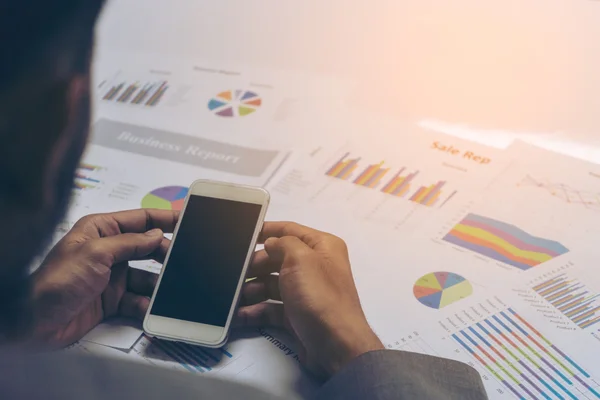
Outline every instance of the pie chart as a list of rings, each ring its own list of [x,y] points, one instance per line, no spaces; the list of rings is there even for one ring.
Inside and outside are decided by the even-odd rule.
[[[208,102],[208,109],[216,115],[222,117],[243,117],[251,114],[258,110],[262,104],[262,100],[257,93],[247,90],[227,90],[218,94]]]
[[[168,186],[156,189],[147,194],[142,200],[141,204],[142,208],[153,208],[169,210],[182,210],[185,202],[185,198],[188,192],[188,188],[181,186]]]
[[[473,293],[473,289],[471,283],[463,277],[457,274],[450,272],[433,272],[419,278],[416,282],[413,288],[413,292],[416,299],[422,304],[428,307],[436,309],[440,309],[467,297]]]

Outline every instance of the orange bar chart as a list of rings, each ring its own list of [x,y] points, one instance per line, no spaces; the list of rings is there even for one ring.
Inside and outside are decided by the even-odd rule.
[[[136,83],[129,85],[122,94],[118,97],[116,101],[121,102],[127,102],[132,96],[139,88],[139,85],[136,81]]]
[[[357,173],[362,157],[352,157],[350,152],[346,152],[325,171],[325,175],[343,180],[348,180],[352,178],[351,183],[372,189],[376,189],[380,192],[396,197],[400,197],[428,207],[442,207],[452,199],[457,194],[456,190],[450,193],[446,186],[447,182],[444,180],[440,180],[436,183],[428,186],[421,186],[415,191],[410,190],[417,184],[413,183],[420,173],[419,169],[411,171],[406,167],[402,167],[391,177],[382,182],[390,172],[391,168],[385,167],[386,161],[369,164],[365,167],[361,166]],[[409,198],[408,193],[412,193]],[[444,191],[442,189],[446,187]]]
[[[575,279],[571,279],[564,273],[545,281],[531,288],[568,318],[583,329],[587,328],[600,322],[600,295],[589,290],[585,283]]]
[[[169,87],[167,82],[165,81],[160,84],[160,85],[153,95],[151,96],[145,104],[147,106],[153,106],[157,105],[162,97]]]
[[[153,89],[154,85],[150,84],[145,84],[143,88],[136,95],[131,102],[133,104],[140,104],[145,101],[152,89]]]
[[[429,206],[433,206],[437,201],[442,193],[441,188],[445,185],[446,181],[438,181],[435,185],[431,185],[427,187],[423,186],[418,189],[409,200],[423,205]]]
[[[405,176],[400,176],[407,169],[403,167],[394,176],[381,190],[384,193],[392,195],[398,197],[402,197],[409,191],[410,187],[410,183],[419,172],[419,171],[414,172]]]
[[[350,177],[357,167],[361,157],[353,159],[348,159],[351,153],[347,153],[339,159],[325,174],[332,177],[344,180],[346,180]]]
[[[113,86],[107,91],[103,97],[103,101],[104,100],[110,101],[114,99],[121,90],[124,87],[125,83],[120,83],[120,84]]]
[[[386,169],[382,168],[384,163],[383,161],[378,164],[371,165],[364,170],[353,182],[353,183],[371,188],[374,188],[379,185],[380,182],[383,177],[389,170],[389,168]]]

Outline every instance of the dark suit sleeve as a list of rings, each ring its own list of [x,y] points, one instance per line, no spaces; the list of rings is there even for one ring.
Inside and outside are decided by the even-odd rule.
[[[463,363],[431,356],[401,351],[389,350],[381,350],[367,353],[358,357],[346,366],[324,384],[317,395],[316,400],[332,400],[367,399],[372,400],[405,399],[445,399],[476,400],[487,399],[486,393],[480,377],[475,369]]]

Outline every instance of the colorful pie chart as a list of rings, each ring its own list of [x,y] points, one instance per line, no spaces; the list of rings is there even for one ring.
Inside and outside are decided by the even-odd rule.
[[[185,198],[188,192],[188,188],[181,186],[168,186],[156,189],[149,193],[142,199],[141,206],[144,208],[153,208],[169,210],[182,210],[185,202]]]
[[[262,104],[262,100],[257,93],[247,90],[227,90],[218,94],[208,102],[208,109],[216,115],[222,117],[243,117],[252,114],[258,110]]]
[[[430,308],[439,309],[461,300],[469,296],[473,293],[473,289],[471,283],[463,277],[457,274],[450,272],[432,272],[418,279],[413,288],[413,292],[416,299],[422,304]]]

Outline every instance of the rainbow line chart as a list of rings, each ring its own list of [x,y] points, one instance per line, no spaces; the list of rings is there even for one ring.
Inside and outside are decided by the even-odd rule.
[[[559,242],[534,236],[528,233],[514,225],[473,213],[469,213],[443,237],[444,241],[461,247],[522,270],[526,270],[536,266],[568,252],[569,250]]]
[[[372,189],[377,189],[382,183],[383,178],[390,172],[390,168],[384,168],[384,161],[374,164],[369,165],[355,177],[352,177],[358,168],[361,157],[350,158],[350,153],[347,152],[325,172],[325,175],[338,179],[348,181],[352,178],[352,183]],[[453,191],[441,201],[444,186],[446,185],[446,181],[440,180],[433,184],[422,186],[412,192],[407,200],[429,207],[437,206],[441,207],[456,195],[457,191]],[[419,174],[419,170],[409,173],[406,172],[407,168],[403,167],[396,172],[392,178],[387,181],[379,191],[386,194],[397,197],[406,197],[412,188],[413,181]]]
[[[507,388],[517,399],[561,399],[600,398],[597,384],[586,370],[543,335],[519,314],[509,307],[452,335],[453,340]]]
[[[545,281],[531,288],[573,322],[583,329],[588,328],[600,321],[600,294],[593,293],[587,288],[585,284],[576,279],[571,279],[564,273]]]
[[[567,203],[581,205],[587,209],[600,212],[600,192],[596,192],[580,190],[563,183],[554,183],[547,180],[537,179],[529,175],[528,175],[517,185],[520,187],[527,187],[527,186],[540,188],[545,190],[552,196],[560,199]]]

